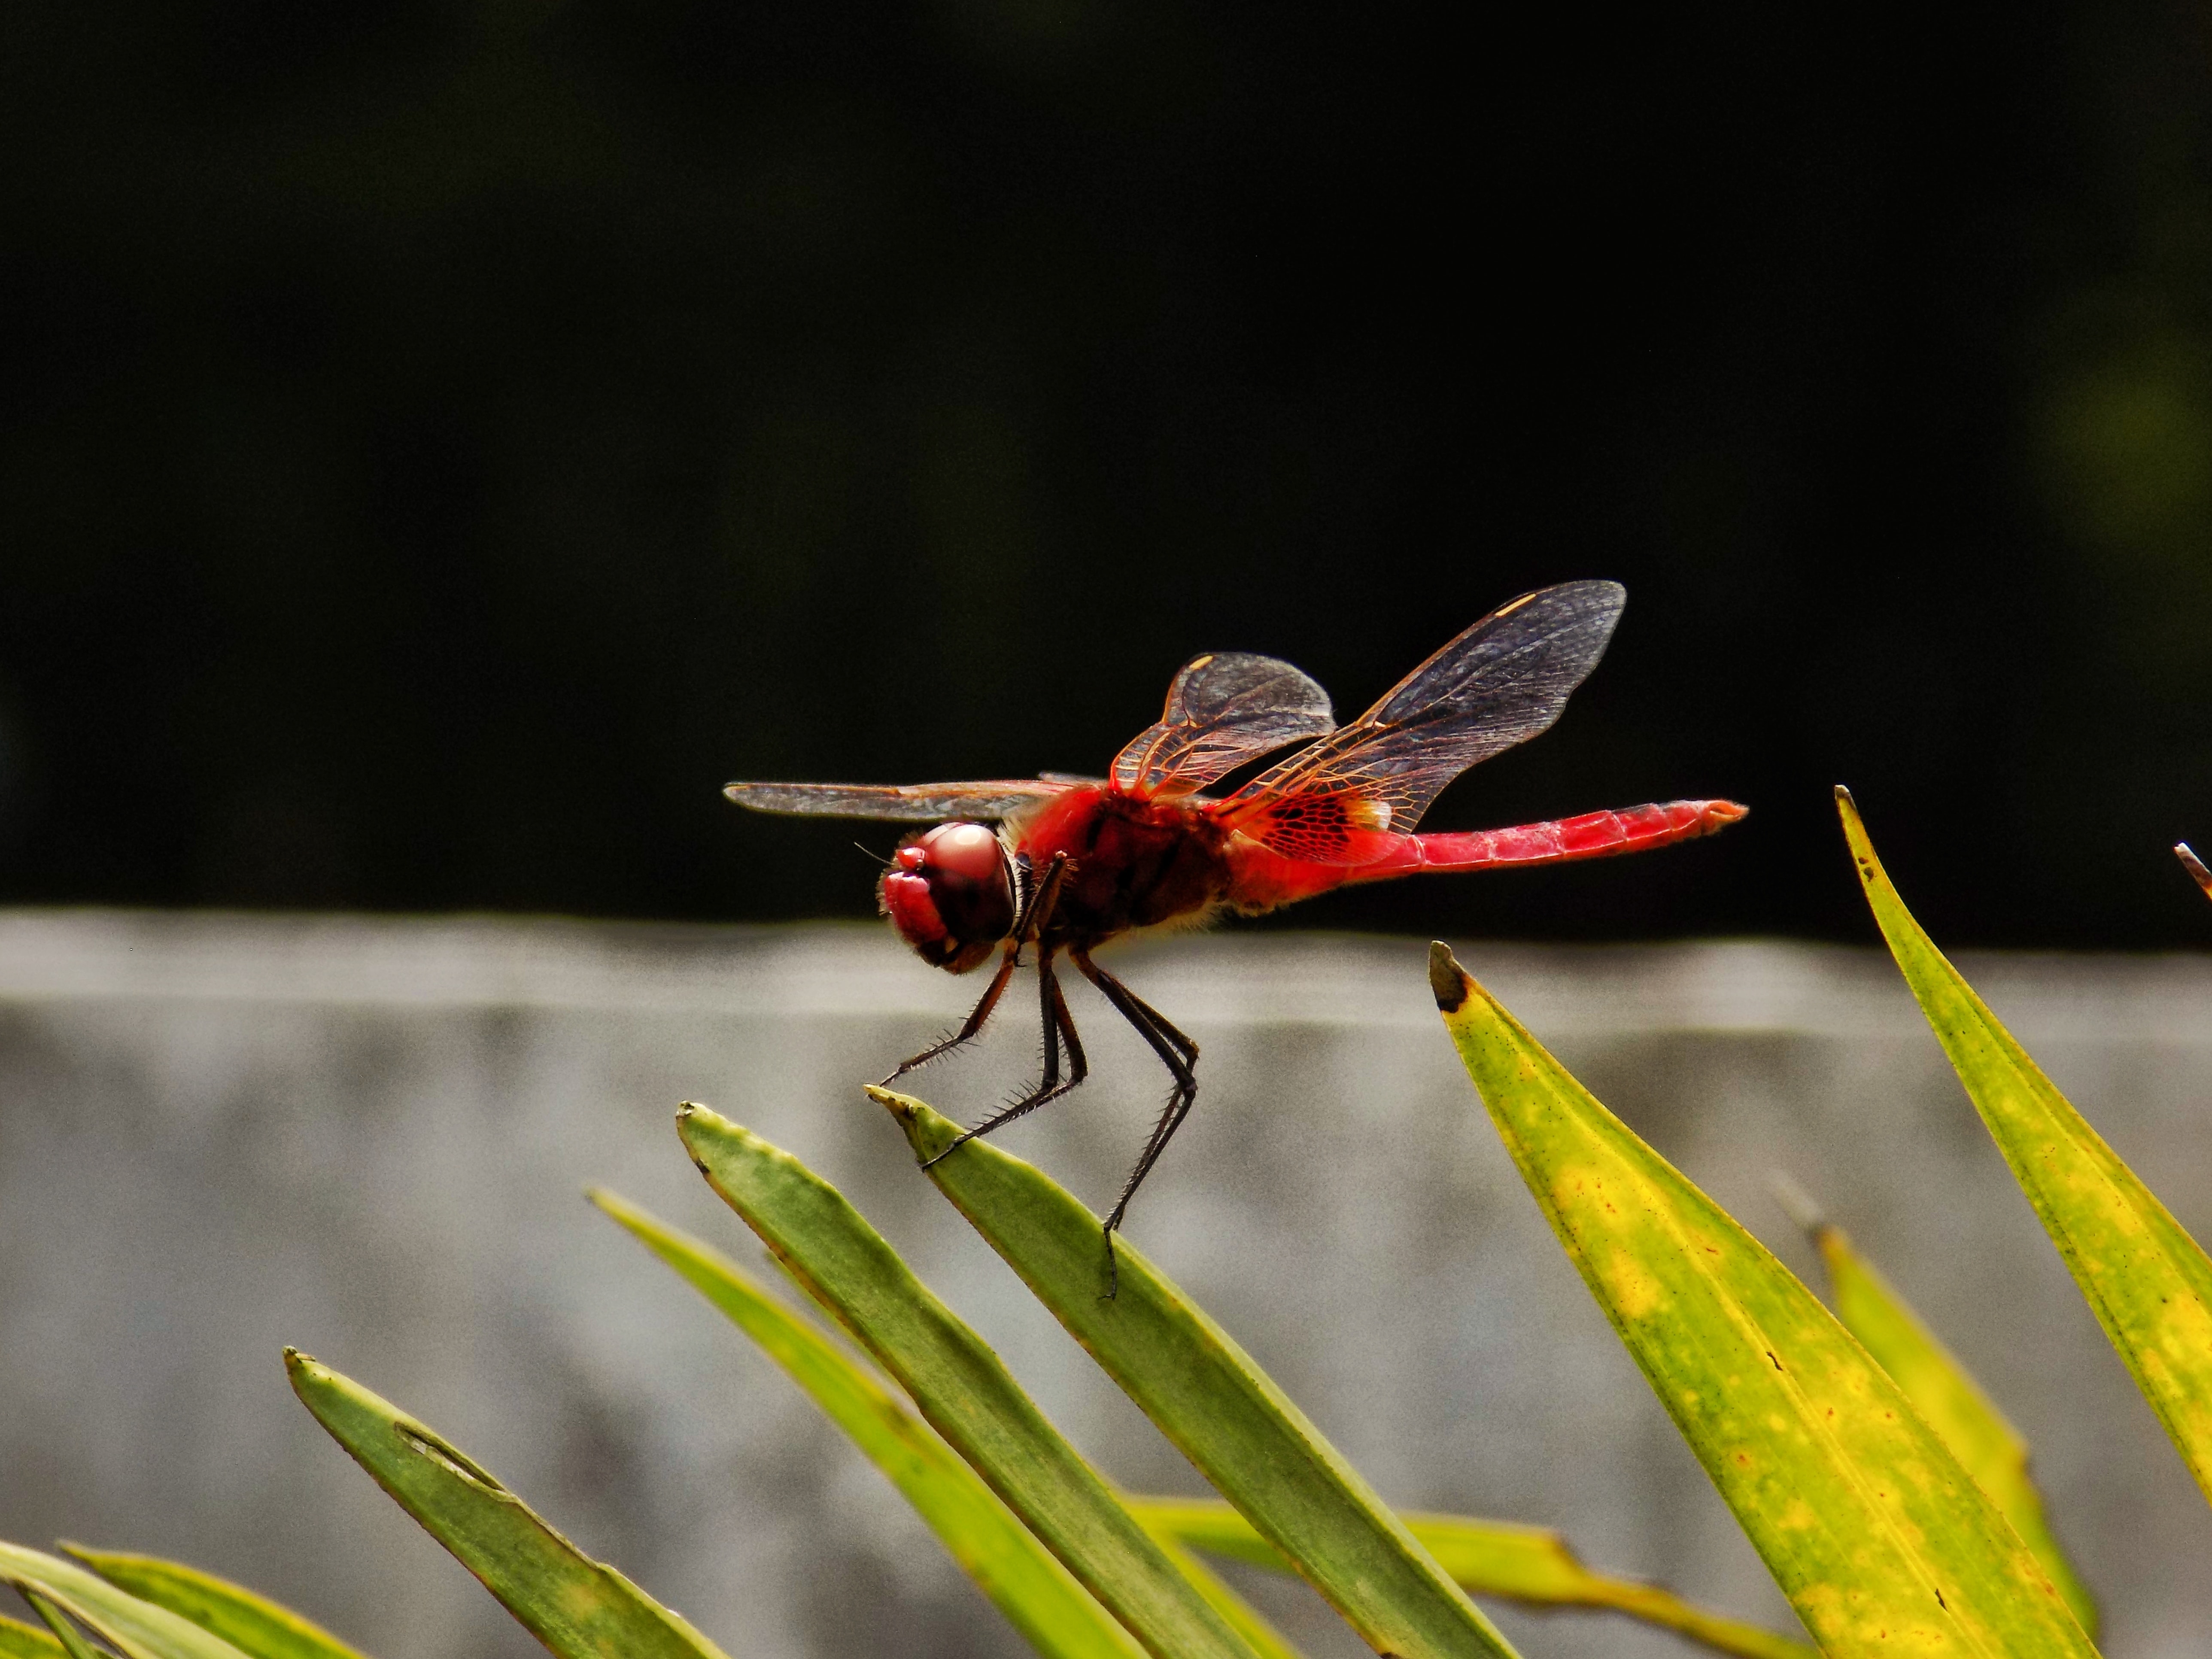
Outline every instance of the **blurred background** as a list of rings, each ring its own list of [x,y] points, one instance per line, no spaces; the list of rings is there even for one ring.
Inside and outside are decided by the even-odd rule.
[[[1477,615],[1541,583],[1606,575],[1632,596],[1612,653],[1555,732],[1455,785],[1428,823],[1463,829],[1691,795],[1749,802],[1747,824],[1664,856],[1358,890],[1128,956],[1132,981],[1206,1045],[1207,1092],[1131,1225],[1396,1500],[1565,1525],[1591,1558],[1779,1624],[1781,1602],[1543,1227],[1432,1024],[1419,941],[1443,935],[1635,1127],[1809,1274],[1765,1183],[1779,1164],[1826,1200],[2020,1419],[2124,1659],[2202,1654],[2212,1620],[2212,1521],[2044,1241],[1874,939],[1832,818],[1829,786],[1850,783],[1900,888],[2018,1032],[2198,1237],[2212,1237],[2212,918],[2166,850],[2212,822],[2212,13],[2198,0],[2033,0],[2006,9],[1405,11],[1067,0],[479,4],[22,2],[0,26],[0,1537],[166,1550],[284,1595],[388,1658],[525,1653],[526,1639],[319,1435],[282,1386],[277,1345],[295,1342],[422,1413],[740,1656],[1011,1654],[995,1617],[769,1366],[570,1194],[602,1178],[757,1261],[669,1135],[674,1102],[701,1097],[794,1148],[846,1187],[1116,1479],[1188,1492],[1193,1477],[914,1174],[902,1140],[855,1092],[965,1005],[867,916],[874,872],[849,827],[740,816],[717,793],[732,778],[905,781],[1100,769],[1201,649],[1286,656],[1356,712]],[[1009,1138],[1095,1204],[1110,1196],[1159,1098],[1151,1058],[1078,991],[1097,1072],[1081,1102]],[[1018,1019],[929,1088],[971,1118],[1035,1063]],[[1516,1622],[1531,1655],[1643,1659],[1681,1650],[1609,1621]],[[1318,1603],[1244,1579],[1318,1659],[1352,1650]]]
[[[1569,576],[1622,579],[1632,604],[1611,657],[1558,732],[1455,790],[1432,823],[1462,828],[1684,795],[1733,795],[1759,815],[1724,842],[1654,861],[1348,896],[1300,912],[1303,923],[1583,938],[1750,932],[1864,939],[1826,792],[1850,781],[1913,901],[1945,937],[1987,944],[2153,945],[2205,937],[2166,847],[2212,821],[2212,198],[2206,191],[2208,14],[2187,0],[1787,15],[1747,3],[1612,17],[1540,7],[1504,16],[1066,0],[941,0],[892,11],[807,4],[30,3],[12,9],[1,63],[0,897],[16,902],[510,909],[677,919],[864,915],[870,868],[836,830],[741,821],[714,793],[731,777],[898,781],[1096,769],[1153,714],[1173,669],[1202,648],[1288,656],[1356,711],[1461,626],[1511,593]]]

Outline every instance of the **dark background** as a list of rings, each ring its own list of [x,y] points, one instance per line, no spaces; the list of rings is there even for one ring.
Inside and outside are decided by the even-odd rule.
[[[715,791],[733,776],[903,781],[1099,769],[1200,648],[1261,649],[1302,664],[1353,711],[1480,612],[1522,588],[1575,575],[1622,579],[1633,599],[1614,650],[1556,732],[1456,787],[1430,824],[1461,828],[1683,795],[1734,795],[1756,815],[1723,839],[1645,860],[1371,890],[1290,912],[1288,922],[1585,939],[1744,932],[1870,938],[1832,822],[1829,785],[1850,782],[1909,899],[1950,942],[2142,946],[2212,941],[2212,917],[2165,849],[2212,828],[2212,219],[2204,143],[2212,29],[2194,8],[2057,0],[1989,13],[1710,5],[1642,15],[990,0],[885,9],[820,4],[44,4],[10,7],[0,60],[0,900],[773,917],[865,912],[872,876],[848,827],[741,817]]]

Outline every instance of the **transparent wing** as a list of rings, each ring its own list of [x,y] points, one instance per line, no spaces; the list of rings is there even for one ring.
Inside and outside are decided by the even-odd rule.
[[[1547,730],[1603,654],[1625,604],[1625,589],[1609,581],[1577,581],[1525,594],[1485,617],[1438,651],[1360,718],[1267,771],[1212,811],[1223,822],[1289,857],[1332,863],[1360,863],[1379,854],[1381,832],[1410,833],[1437,794],[1465,769]]]
[[[902,786],[742,782],[728,785],[723,793],[737,805],[761,812],[863,819],[927,822],[1001,819],[1074,787],[1068,782],[1042,779],[994,781]]]
[[[1290,744],[1327,734],[1335,728],[1327,691],[1302,672],[1282,660],[1246,653],[1217,653],[1196,657],[1179,672],[1170,687],[1162,719],[1126,745],[1113,763],[1110,779],[1118,792],[1139,797],[1188,795],[1238,765]]]

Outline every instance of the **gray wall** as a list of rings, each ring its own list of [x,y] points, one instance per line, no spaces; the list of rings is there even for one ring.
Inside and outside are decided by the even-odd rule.
[[[22,913],[0,915],[0,1537],[75,1540],[180,1555],[295,1602],[385,1659],[538,1651],[316,1429],[284,1387],[280,1346],[311,1351],[434,1423],[584,1545],[696,1620],[734,1656],[1013,1654],[1020,1649],[894,1496],[769,1364],[579,1197],[600,1180],[752,1261],[762,1254],[685,1163],[670,1127],[675,1103],[700,1098],[791,1148],[839,1183],[1001,1353],[1081,1447],[1129,1486],[1194,1492],[1200,1484],[915,1173],[897,1131],[857,1090],[959,1012],[973,987],[923,969],[878,929],[758,930]],[[1435,1020],[1419,940],[1232,934],[1130,950],[1122,970],[1206,1046],[1200,1107],[1133,1212],[1132,1236],[1219,1316],[1393,1501],[1559,1525],[1595,1565],[1657,1577],[1735,1613],[1787,1623],[1787,1610],[1559,1251],[1498,1143]],[[1615,1109],[1804,1273],[1812,1262],[1765,1188],[1780,1166],[1826,1201],[1983,1377],[2031,1438],[2057,1522],[2109,1609],[2107,1654],[2136,1659],[2212,1650],[2212,1516],[2100,1337],[1886,960],[1867,952],[1749,943],[1604,951],[1468,945],[1462,957]],[[2199,1237],[2211,1237],[2212,965],[2197,958],[1966,958],[1964,966],[2058,1082]],[[1005,1140],[1097,1203],[1110,1197],[1163,1093],[1156,1064],[1086,988],[1076,988],[1094,1082]],[[978,1052],[927,1074],[923,1092],[957,1116],[977,1115],[1035,1064],[1024,996]],[[1678,1653],[1672,1640],[1605,1618],[1498,1614],[1530,1656]],[[1255,1574],[1240,1578],[1317,1658],[1358,1650],[1306,1591]]]

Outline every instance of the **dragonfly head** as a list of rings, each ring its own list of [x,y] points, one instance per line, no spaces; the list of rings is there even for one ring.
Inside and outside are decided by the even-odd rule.
[[[1012,929],[1015,919],[1014,883],[1010,859],[998,836],[986,824],[950,822],[902,843],[878,885],[879,907],[905,942],[927,962],[962,974],[981,965]]]

